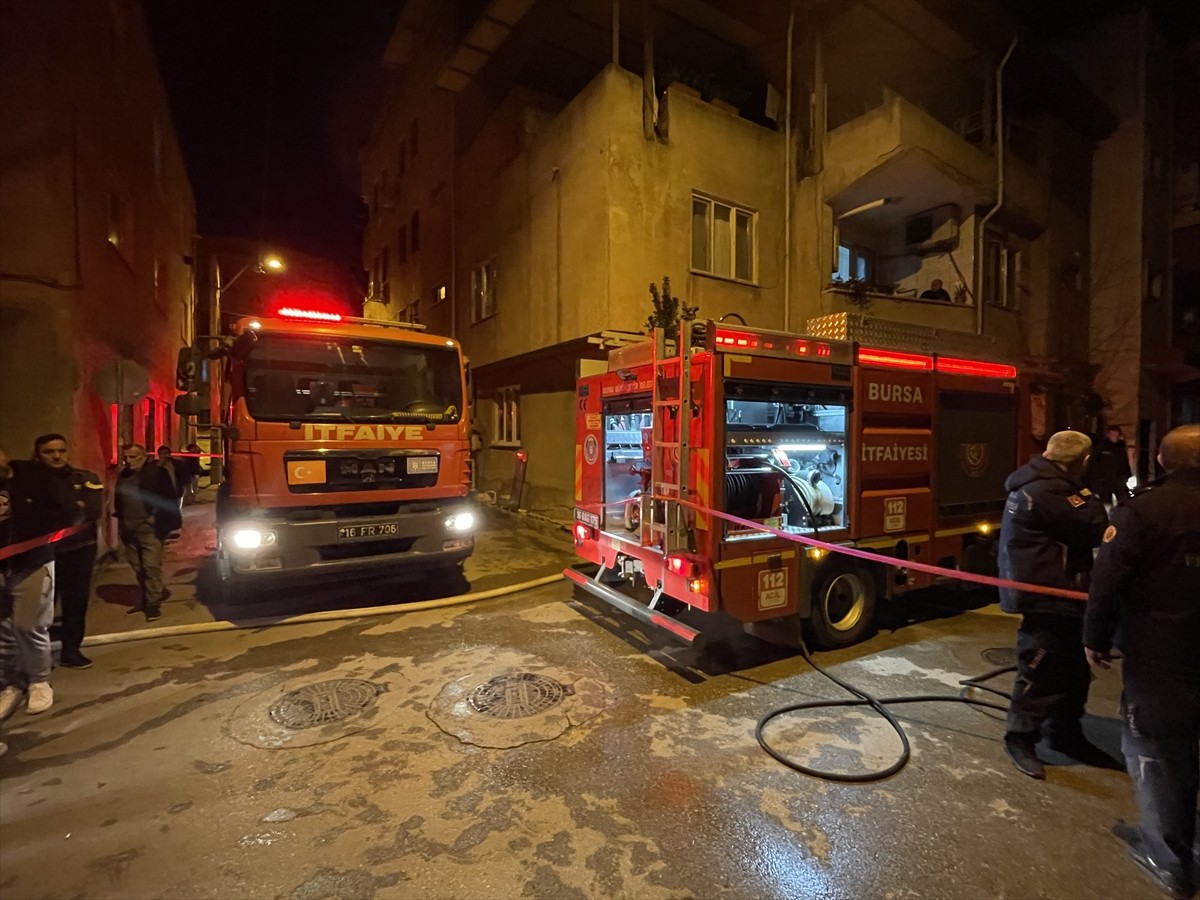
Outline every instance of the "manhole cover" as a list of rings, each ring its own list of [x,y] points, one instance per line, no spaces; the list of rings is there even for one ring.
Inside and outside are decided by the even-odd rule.
[[[268,715],[277,723],[289,729],[303,729],[340,721],[368,709],[374,705],[378,695],[386,690],[386,686],[363,680],[351,679],[338,679],[309,685],[290,692],[271,705]]]
[[[468,699],[473,711],[496,718],[511,719],[533,716],[559,704],[567,696],[573,694],[573,688],[547,676],[526,672],[495,676],[474,688]]]
[[[1016,656],[1014,648],[991,648],[982,651],[981,655],[984,661],[989,664],[995,666],[1010,666],[1016,664]]]

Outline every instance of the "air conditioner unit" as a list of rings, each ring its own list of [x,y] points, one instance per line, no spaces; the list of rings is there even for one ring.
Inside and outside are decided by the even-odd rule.
[[[961,214],[958,205],[946,204],[909,217],[905,221],[904,242],[907,252],[916,255],[924,255],[953,250],[958,246]]]

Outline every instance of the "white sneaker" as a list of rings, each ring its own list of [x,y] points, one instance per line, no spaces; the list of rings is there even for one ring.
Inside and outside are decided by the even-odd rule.
[[[14,686],[6,686],[0,693],[0,721],[3,721],[10,717],[19,707],[24,698],[24,691]]]
[[[30,685],[27,706],[27,713],[34,714],[44,712],[52,706],[54,698],[52,687],[48,682],[35,682]]]

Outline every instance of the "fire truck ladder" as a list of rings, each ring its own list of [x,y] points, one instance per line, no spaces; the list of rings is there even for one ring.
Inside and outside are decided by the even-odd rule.
[[[660,545],[665,555],[692,549],[687,508],[672,499],[688,499],[692,402],[690,367],[692,352],[691,321],[681,320],[675,337],[675,346],[671,347],[666,329],[654,329],[654,375],[652,393],[652,435],[651,482],[653,495],[671,498],[661,502],[648,499],[642,514],[642,545]],[[673,421],[675,427],[668,440],[668,424]],[[676,375],[667,374],[674,367]]]

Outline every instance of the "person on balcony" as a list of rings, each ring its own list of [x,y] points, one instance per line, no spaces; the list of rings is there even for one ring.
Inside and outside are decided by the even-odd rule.
[[[946,302],[950,302],[952,298],[948,292],[943,288],[943,282],[939,279],[934,279],[931,284],[930,288],[925,291],[920,295],[920,299],[932,300]]]

